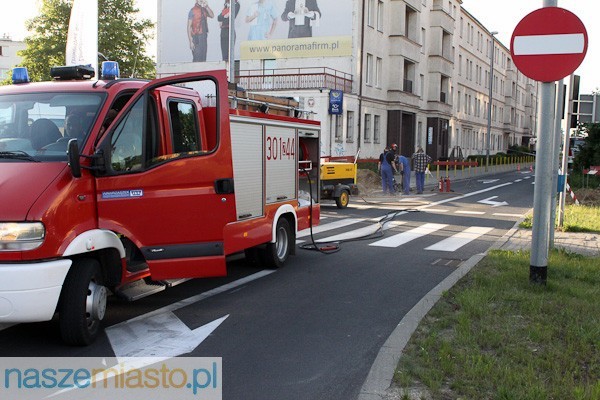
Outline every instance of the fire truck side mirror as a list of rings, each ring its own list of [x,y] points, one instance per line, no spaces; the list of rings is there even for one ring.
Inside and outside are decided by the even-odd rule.
[[[68,143],[68,156],[69,166],[71,170],[73,177],[77,178],[81,178],[81,172],[80,155],[78,146],[77,139],[71,139]]]

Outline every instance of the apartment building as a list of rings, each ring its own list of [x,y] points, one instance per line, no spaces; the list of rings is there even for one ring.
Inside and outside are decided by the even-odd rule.
[[[3,80],[8,77],[8,75],[14,66],[19,65],[21,58],[17,54],[18,51],[25,49],[25,43],[21,41],[13,41],[10,36],[5,34],[2,36],[0,36],[0,80]]]
[[[520,74],[511,61],[509,49],[494,39],[491,32],[463,7],[461,0],[354,0],[320,1],[317,10],[298,16],[284,7],[291,1],[281,0],[263,0],[243,3],[235,22],[235,82],[248,91],[294,98],[300,102],[299,110],[322,122],[322,156],[346,156],[360,153],[360,158],[376,158],[387,144],[397,143],[402,154],[411,155],[419,145],[436,159],[486,153],[489,93],[492,85],[490,153],[505,152],[510,145],[527,145],[536,128],[537,83]],[[168,0],[159,0],[157,71],[159,75],[229,67],[221,55],[216,22],[209,20],[208,50],[205,62],[191,62],[187,35],[180,20],[186,9],[177,14]],[[256,8],[265,3],[270,4],[272,18],[268,39],[250,40]],[[331,95],[343,96],[343,109],[332,112],[330,102]],[[299,38],[291,34],[299,25],[309,27],[312,35]],[[209,0],[210,4],[217,14],[219,1]],[[490,72],[492,50],[494,55],[493,79]]]

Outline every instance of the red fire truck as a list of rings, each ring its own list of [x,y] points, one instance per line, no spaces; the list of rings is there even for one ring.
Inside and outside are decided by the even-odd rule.
[[[194,73],[153,80],[118,79],[113,65],[108,62],[100,79],[93,79],[93,70],[82,66],[52,68],[53,82],[29,83],[25,71],[16,68],[13,85],[0,87],[0,324],[45,321],[57,316],[63,341],[77,346],[91,343],[97,336],[111,293],[131,301],[164,289],[186,278],[226,276],[226,256],[245,251],[246,257],[268,267],[280,267],[294,251],[296,232],[318,223],[320,214],[318,199],[320,124],[311,120],[230,109],[225,71]]]

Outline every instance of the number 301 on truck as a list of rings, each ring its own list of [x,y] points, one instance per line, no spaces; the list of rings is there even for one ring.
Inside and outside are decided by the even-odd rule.
[[[94,79],[94,70],[83,66],[53,68],[51,82],[29,83],[24,69],[15,69],[14,85],[0,87],[0,317],[0,323],[48,321],[57,315],[62,338],[67,344],[88,345],[98,336],[110,293],[131,301],[170,286],[176,279],[226,276],[226,256],[244,251],[251,261],[270,267],[280,267],[294,251],[296,232],[319,223],[318,182],[319,145],[320,127],[319,122],[230,108],[225,71],[215,71],[187,74],[152,80],[118,79],[113,63],[105,63],[100,80]]]

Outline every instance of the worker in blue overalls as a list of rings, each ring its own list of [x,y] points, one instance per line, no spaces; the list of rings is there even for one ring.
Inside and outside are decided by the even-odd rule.
[[[410,159],[402,155],[397,158],[400,166],[400,170],[402,175],[402,181],[403,193],[408,195],[410,190],[410,178],[411,174],[410,165]]]
[[[382,188],[384,194],[394,194],[393,183],[393,174],[397,172],[395,164],[395,150],[397,147],[396,143],[391,145],[391,150],[387,149],[380,156],[378,168],[382,178]]]

